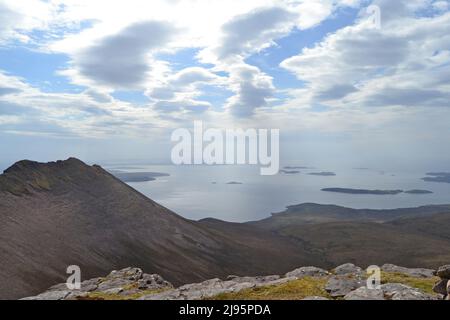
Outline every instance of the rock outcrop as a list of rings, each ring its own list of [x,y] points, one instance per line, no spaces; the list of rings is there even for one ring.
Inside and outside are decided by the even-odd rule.
[[[450,300],[450,265],[447,265],[440,267],[435,273],[440,279],[435,285],[433,288],[433,291],[444,296],[444,299],[449,300]]]
[[[217,278],[198,283],[184,285],[177,288],[157,274],[147,274],[138,268],[128,268],[112,272],[105,277],[87,280],[82,282],[79,290],[69,290],[66,284],[59,284],[50,288],[45,292],[37,296],[25,298],[25,300],[168,300],[185,300],[216,299],[225,294],[227,299],[234,294],[240,294],[239,298],[246,297],[241,294],[253,290],[258,292],[266,289],[272,292],[279,292],[283,286],[290,285],[291,290],[297,290],[301,292],[303,288],[294,286],[308,278],[312,282],[322,283],[322,289],[323,295],[319,295],[315,292],[309,295],[306,287],[302,300],[329,300],[333,299],[356,300],[438,300],[448,295],[448,278],[450,270],[450,266],[444,266],[431,273],[422,269],[412,269],[389,265],[383,267],[385,278],[381,280],[383,284],[377,288],[373,289],[366,286],[366,272],[361,268],[352,264],[344,264],[330,271],[314,267],[302,267],[287,273],[283,276],[276,275],[252,277],[229,276],[224,280]],[[389,282],[392,276],[399,276],[405,283],[393,283]],[[442,277],[433,289],[438,295],[430,294],[436,276]],[[406,283],[413,284],[416,280],[420,285],[420,289]],[[271,299],[278,299],[274,295],[265,297]]]
[[[407,268],[398,266],[391,264],[385,264],[381,267],[382,271],[395,273],[399,273],[414,277],[423,278],[431,277],[435,274],[435,270],[423,268]]]

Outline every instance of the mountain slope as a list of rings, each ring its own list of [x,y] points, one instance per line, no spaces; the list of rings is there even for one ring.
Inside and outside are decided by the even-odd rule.
[[[281,236],[262,237],[257,233],[247,233],[244,240],[237,237],[232,238],[215,230],[210,230],[198,223],[184,219],[142,195],[98,166],[89,166],[78,160],[72,159],[45,164],[28,161],[18,162],[0,175],[0,277],[2,281],[0,288],[0,298],[17,298],[38,293],[53,284],[63,281],[68,276],[64,273],[68,265],[80,265],[83,278],[96,277],[112,270],[136,264],[147,272],[158,273],[177,285],[230,274],[264,274],[289,270],[298,265],[316,262],[315,257],[295,246]]]

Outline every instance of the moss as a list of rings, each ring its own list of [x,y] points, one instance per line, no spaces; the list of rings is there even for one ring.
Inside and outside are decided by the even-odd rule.
[[[405,274],[399,273],[392,273],[382,272],[381,276],[382,284],[391,283],[398,283],[406,285],[415,288],[419,289],[424,292],[431,294],[435,294],[432,289],[434,285],[439,279],[438,277],[426,278],[420,278],[409,276]]]
[[[327,282],[328,278],[318,278],[306,277],[304,278],[277,285],[266,286],[248,289],[233,293],[227,293],[221,294],[209,299],[214,300],[300,300],[310,296],[319,296],[327,298],[331,298],[324,289]]]

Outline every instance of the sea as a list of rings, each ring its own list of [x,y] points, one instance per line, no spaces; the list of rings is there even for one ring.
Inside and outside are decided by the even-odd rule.
[[[229,166],[155,165],[124,165],[104,166],[108,170],[119,170],[129,172],[151,172],[166,173],[170,176],[160,177],[153,181],[127,183],[132,187],[148,197],[186,218],[196,220],[212,218],[233,222],[242,222],[260,220],[268,217],[273,213],[284,211],[287,206],[304,203],[333,204],[352,208],[385,209],[415,207],[425,205],[450,203],[450,183],[423,182],[424,172],[391,172],[367,168],[354,168],[338,169],[322,168],[288,169],[301,171],[295,174],[282,173],[272,176],[262,176],[258,166],[243,166],[233,165]],[[321,191],[322,188],[341,188],[395,190],[409,190],[416,189],[433,191],[431,194],[363,195],[334,193]],[[317,176],[310,173],[325,172],[334,172],[336,176]]]

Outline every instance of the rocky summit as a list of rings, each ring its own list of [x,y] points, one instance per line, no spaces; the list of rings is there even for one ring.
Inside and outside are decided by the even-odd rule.
[[[367,288],[367,273],[361,268],[351,263],[347,263],[329,271],[315,267],[302,267],[282,275],[276,275],[249,277],[229,276],[225,279],[216,278],[201,282],[175,287],[159,275],[155,274],[146,274],[139,268],[128,268],[117,271],[113,271],[107,276],[83,281],[78,290],[69,290],[65,283],[56,285],[39,295],[26,298],[23,300],[202,300],[218,300],[223,299],[232,300],[259,299],[282,300],[288,299],[293,300],[435,300],[448,299],[450,265],[441,267],[437,270],[405,268],[393,265],[386,265],[381,268],[381,284],[376,288]]]

